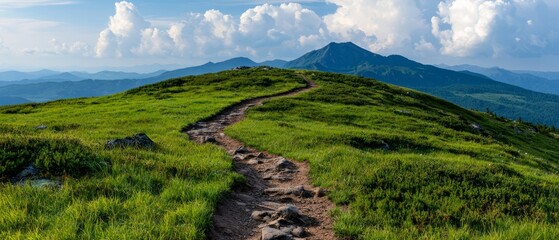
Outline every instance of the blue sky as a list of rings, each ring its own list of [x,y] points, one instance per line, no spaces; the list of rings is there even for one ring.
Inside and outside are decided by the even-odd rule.
[[[559,26],[555,16],[559,11],[559,1],[555,0],[319,0],[293,1],[233,0],[188,1],[184,0],[156,1],[137,0],[123,1],[101,0],[0,0],[0,69],[29,70],[47,68],[62,70],[97,70],[109,68],[159,64],[145,69],[196,65],[209,61],[219,61],[238,56],[244,56],[260,61],[279,58],[289,60],[333,41],[340,42],[351,41],[371,51],[386,55],[400,54],[421,62],[436,64],[474,64],[484,66],[497,66],[512,69],[559,71]]]

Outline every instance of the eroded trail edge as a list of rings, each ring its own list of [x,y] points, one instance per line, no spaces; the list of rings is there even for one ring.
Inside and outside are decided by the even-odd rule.
[[[213,225],[208,238],[217,240],[228,239],[319,239],[324,240],[335,239],[330,211],[334,206],[325,195],[323,190],[312,186],[308,177],[309,168],[307,163],[294,161],[246,147],[240,142],[227,136],[223,133],[223,129],[242,120],[247,110],[252,107],[260,105],[265,101],[273,98],[291,96],[310,90],[317,86],[312,82],[306,79],[307,83],[305,87],[281,94],[244,101],[225,110],[213,117],[199,122],[184,129],[193,141],[200,143],[213,143],[223,147],[232,156],[235,170],[246,177],[245,185],[235,187],[230,195],[220,203],[213,218]]]

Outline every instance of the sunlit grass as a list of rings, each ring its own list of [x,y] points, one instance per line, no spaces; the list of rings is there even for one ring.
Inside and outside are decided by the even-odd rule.
[[[232,170],[231,160],[221,148],[210,144],[198,145],[188,140],[188,136],[180,132],[183,127],[215,114],[220,110],[245,99],[274,94],[303,86],[304,80],[291,71],[252,69],[176,79],[132,90],[128,92],[106,97],[56,101],[42,104],[31,104],[0,108],[0,170],[2,181],[0,185],[0,239],[204,239],[217,203],[241,177]],[[54,178],[64,182],[61,188],[37,188],[30,185],[14,185],[7,180],[32,162],[43,170],[42,177]],[[105,150],[104,145],[107,140],[129,136],[140,132],[148,135],[157,145],[156,150],[126,149]],[[46,125],[48,129],[40,130],[34,128],[40,125]]]
[[[361,239],[559,239],[559,165],[559,142],[551,129],[538,129],[534,126],[495,117],[490,114],[468,111],[438,99],[410,90],[394,87],[364,78],[314,72],[306,72],[307,76],[319,84],[321,88],[290,98],[274,99],[250,111],[245,121],[226,129],[226,133],[245,142],[253,147],[298,160],[310,162],[313,184],[330,189],[329,196],[340,208],[332,212],[336,220],[335,229],[339,236]]]

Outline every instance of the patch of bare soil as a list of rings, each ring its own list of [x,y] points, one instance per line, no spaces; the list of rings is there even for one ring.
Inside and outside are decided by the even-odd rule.
[[[245,176],[246,184],[235,187],[229,197],[223,200],[219,205],[213,219],[214,224],[209,235],[209,239],[223,240],[228,239],[263,239],[267,240],[284,239],[318,239],[323,240],[336,239],[332,227],[333,223],[329,212],[334,206],[325,195],[325,190],[313,187],[308,177],[309,166],[306,162],[293,161],[261,151],[246,147],[240,142],[225,135],[222,130],[228,126],[241,121],[249,108],[259,105],[264,101],[275,97],[290,96],[307,91],[317,86],[308,80],[307,86],[282,94],[245,101],[225,110],[214,117],[197,123],[184,129],[191,139],[199,143],[211,142],[225,148],[234,160],[234,167],[237,172]]]

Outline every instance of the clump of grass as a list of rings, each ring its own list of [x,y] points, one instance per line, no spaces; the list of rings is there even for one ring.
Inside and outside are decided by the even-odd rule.
[[[92,149],[82,145],[79,140],[73,139],[50,139],[26,137],[18,137],[11,136],[0,139],[0,174],[2,180],[6,180],[13,176],[31,164],[42,170],[42,175],[67,175],[75,177],[83,176],[89,173],[108,169],[109,159],[93,152]]]

